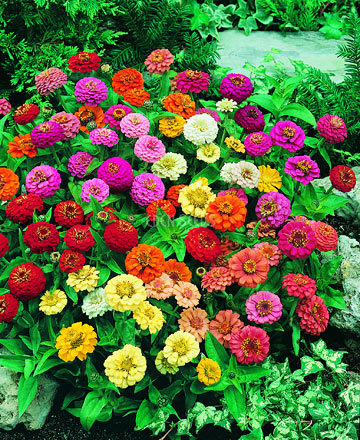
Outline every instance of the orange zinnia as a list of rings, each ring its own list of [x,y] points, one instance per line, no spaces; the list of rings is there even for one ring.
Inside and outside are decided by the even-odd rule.
[[[164,272],[176,283],[182,281],[186,282],[190,282],[192,275],[191,271],[189,269],[185,263],[181,262],[179,262],[175,259],[170,259],[165,262],[164,268]]]
[[[269,270],[269,265],[267,260],[260,251],[253,249],[245,248],[232,256],[229,261],[229,267],[230,271],[237,283],[241,286],[255,288],[258,284],[262,284],[267,278]]]
[[[209,203],[206,213],[206,219],[215,229],[223,231],[234,231],[239,228],[244,224],[247,212],[244,202],[237,197],[232,195],[226,195],[224,196],[217,196],[215,200]]]
[[[31,134],[26,134],[24,135],[19,135],[14,137],[12,143],[11,141],[8,145],[9,150],[6,152],[10,153],[11,157],[17,158],[21,158],[25,155],[31,158],[35,157],[38,154],[36,146],[31,142]]]
[[[150,98],[150,94],[144,90],[142,89],[137,89],[133,88],[135,89],[129,89],[125,91],[122,93],[124,101],[128,102],[130,104],[137,107],[141,107],[143,105],[144,101],[148,100]]]
[[[80,130],[86,133],[90,133],[86,126],[90,122],[94,122],[97,124],[97,128],[101,128],[105,125],[104,118],[104,113],[101,107],[97,106],[81,106],[75,114],[75,115],[79,120],[81,125],[80,126]]]
[[[187,119],[194,115],[195,115],[195,102],[191,100],[191,98],[189,95],[180,93],[174,93],[167,96],[164,100],[163,104],[165,109],[170,112],[177,114]]]
[[[144,82],[142,75],[139,71],[135,69],[127,68],[128,69],[123,69],[117,72],[113,77],[112,86],[115,93],[121,95],[130,89],[142,89]]]
[[[154,246],[145,244],[139,244],[130,251],[126,257],[125,262],[125,266],[128,273],[141,279],[144,283],[148,283],[161,275],[164,271],[164,266],[165,262],[163,254],[160,249]]]
[[[11,199],[16,193],[19,187],[19,179],[17,175],[11,170],[7,168],[1,167],[0,170],[0,200],[5,201]]]

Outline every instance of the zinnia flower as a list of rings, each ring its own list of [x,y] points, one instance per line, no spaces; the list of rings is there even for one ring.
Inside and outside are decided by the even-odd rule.
[[[4,294],[0,295],[0,323],[5,322],[5,323],[9,323],[14,319],[17,314],[19,306],[19,303],[17,299],[11,294]]]
[[[100,106],[91,106],[81,106],[78,110],[78,112],[75,112],[75,116],[79,119],[80,123],[80,130],[86,133],[89,133],[87,126],[90,122],[95,122],[97,128],[102,128],[105,124],[104,117],[104,113]]]
[[[230,99],[225,98],[217,102],[216,105],[217,110],[224,113],[229,113],[233,111],[237,106],[236,100]]]
[[[328,142],[334,144],[342,142],[346,139],[347,135],[347,129],[343,119],[336,115],[327,114],[320,118],[317,123],[317,129],[322,137]]]
[[[117,220],[112,222],[105,227],[104,234],[104,239],[105,243],[109,248],[111,250],[124,253],[130,250],[138,244],[138,233],[135,227],[130,223],[123,220]]]
[[[256,216],[264,222],[269,224],[271,227],[276,228],[282,225],[286,221],[289,216],[291,212],[291,205],[289,200],[283,195],[277,192],[270,191],[270,192],[263,194],[259,199],[257,203],[255,208]]]
[[[173,293],[178,305],[185,308],[193,307],[199,304],[199,299],[200,301],[201,296],[198,289],[196,285],[189,282],[180,281],[173,286]]]
[[[117,72],[113,77],[112,82],[112,86],[115,93],[122,95],[126,90],[135,88],[138,89],[143,89],[144,80],[140,72],[135,69],[127,68],[128,69],[123,69]]]
[[[245,148],[247,153],[252,156],[262,156],[270,150],[272,143],[270,136],[263,132],[253,132],[246,137],[244,141]]]
[[[64,237],[64,244],[72,250],[79,251],[87,251],[91,249],[94,245],[95,241],[91,233],[89,225],[74,225],[67,231]]]
[[[268,291],[258,291],[250,296],[246,301],[246,311],[248,320],[253,321],[258,324],[262,324],[264,323],[271,324],[277,321],[281,318],[282,314],[282,305],[280,299],[277,295],[272,293]]]
[[[71,200],[66,200],[68,201],[61,202],[56,205],[54,211],[54,218],[57,224],[64,227],[69,228],[77,224],[82,224],[84,217],[84,212],[81,206],[75,202]]]
[[[103,101],[107,99],[108,95],[108,90],[105,83],[101,80],[97,78],[93,77],[86,77],[81,79],[76,83],[75,88],[74,94],[77,100],[85,105],[92,106],[96,106]]]
[[[151,335],[161,330],[165,321],[165,320],[161,311],[158,307],[152,305],[147,301],[143,301],[133,312],[133,317],[142,330],[148,329]]]
[[[25,103],[17,108],[14,113],[14,122],[20,125],[25,125],[32,122],[32,121],[36,119],[40,112],[40,108],[35,104],[31,103]]]
[[[72,326],[60,329],[60,334],[57,338],[55,347],[59,350],[58,355],[59,358],[66,362],[73,361],[77,358],[81,361],[85,360],[87,358],[87,354],[93,352],[97,343],[97,335],[93,327],[87,324],[82,324],[82,322],[75,322]]]
[[[6,211],[6,216],[11,222],[15,223],[24,224],[31,220],[32,220],[34,211],[37,210],[40,214],[43,210],[43,202],[41,198],[37,195],[29,193],[30,194],[24,194],[20,196],[15,198],[7,204]]]
[[[70,157],[68,164],[68,169],[71,175],[76,177],[83,178],[85,175],[87,169],[92,161],[94,157],[87,152],[78,152]]]
[[[269,338],[265,330],[252,326],[245,326],[236,333],[233,334],[229,342],[229,346],[232,353],[234,353],[239,363],[244,365],[262,362],[267,357],[269,350]]]
[[[236,313],[231,310],[222,310],[217,313],[214,319],[210,322],[209,326],[209,330],[221,344],[228,348],[229,342],[233,334],[242,328],[244,324],[240,319],[240,314]]]
[[[165,194],[165,187],[160,177],[154,174],[148,173],[142,173],[136,176],[132,184],[130,192],[130,196],[134,202],[142,206],[148,206],[151,202],[156,200],[163,199]]]
[[[108,378],[110,382],[114,383],[118,387],[122,389],[135,385],[135,383],[139,382],[144,378],[146,369],[147,368],[146,359],[139,348],[129,344],[125,344],[123,348],[114,352],[106,358],[104,364],[105,370],[105,374]]]
[[[213,261],[221,252],[220,241],[213,231],[207,228],[203,227],[191,228],[184,240],[186,247],[187,252],[189,252],[196,260],[207,263]]]
[[[194,359],[200,352],[200,348],[198,343],[193,335],[189,333],[182,331],[178,331],[168,336],[165,342],[165,346],[163,350],[164,355],[168,362],[172,365],[178,366],[182,366]]]
[[[144,103],[145,101],[149,100],[150,96],[150,94],[144,90],[135,88],[133,89],[128,89],[127,91],[123,92],[123,100],[132,105],[137,107],[141,107]]]
[[[58,68],[50,68],[45,70],[35,77],[35,82],[36,88],[39,94],[43,96],[48,96],[57,89],[61,87],[67,83],[67,75]]]
[[[155,361],[155,365],[157,369],[161,374],[165,375],[169,373],[170,374],[176,374],[179,370],[179,368],[169,363],[164,355],[164,353],[162,349],[157,355]]]
[[[173,206],[178,207],[180,207],[180,203],[178,202],[179,194],[180,190],[186,187],[188,185],[181,184],[177,185],[174,185],[169,188],[165,198],[171,202]]]
[[[81,191],[81,200],[83,201],[90,202],[90,195],[94,196],[95,199],[100,203],[104,201],[109,195],[109,187],[103,180],[96,178],[85,181],[83,184]]]
[[[80,252],[72,250],[64,250],[59,259],[59,262],[61,271],[68,273],[76,272],[80,269],[82,269],[85,263],[85,258]]]
[[[288,149],[289,152],[294,152],[300,150],[304,145],[305,138],[305,134],[303,130],[297,125],[291,121],[278,121],[275,126],[271,128],[270,132],[270,136],[274,145],[278,145],[284,148]]]
[[[293,221],[286,224],[279,232],[278,247],[283,253],[291,259],[295,259],[298,258],[303,259],[309,256],[315,248],[317,241],[314,233],[311,227],[305,223]]]
[[[72,70],[75,73],[79,72],[84,73],[92,71],[96,71],[99,69],[101,60],[99,56],[95,53],[85,52],[79,52],[81,53],[71,56],[68,62],[68,68]]]
[[[260,175],[257,187],[259,191],[262,191],[267,193],[272,191],[277,192],[281,188],[282,184],[282,180],[280,174],[277,170],[272,168],[268,164],[267,166],[261,165],[259,167]]]
[[[317,249],[323,252],[327,252],[335,249],[337,245],[338,241],[338,236],[336,230],[331,226],[325,223],[318,221],[319,222],[314,222],[310,225],[315,235],[317,241],[316,246]]]
[[[117,104],[112,106],[105,112],[104,117],[104,122],[109,124],[110,128],[115,128],[120,131],[120,123],[123,117],[132,112],[132,109],[128,106],[120,104]]]
[[[263,114],[261,113],[259,109],[251,105],[247,105],[237,110],[234,115],[234,119],[237,124],[244,128],[244,132],[248,134],[256,132],[262,132],[265,126],[265,122]]]
[[[216,122],[221,122],[220,116],[218,114],[215,110],[213,110],[206,108],[198,108],[195,113],[196,114],[201,114],[206,113],[213,117]]]
[[[97,288],[90,293],[85,296],[83,300],[83,303],[81,308],[83,313],[87,315],[91,319],[95,318],[99,316],[103,316],[106,312],[112,310],[111,306],[107,302],[104,288]]]
[[[105,292],[108,304],[115,310],[120,312],[129,311],[134,311],[147,297],[145,288],[141,279],[140,278],[130,274],[122,274],[110,279],[107,283],[105,288]]]
[[[191,98],[189,95],[181,93],[172,93],[165,98],[163,104],[164,108],[169,112],[174,113],[187,119],[195,115],[195,102],[191,100]]]
[[[176,87],[179,92],[184,93],[200,93],[203,91],[208,91],[209,84],[210,78],[209,74],[199,71],[190,70],[186,70],[177,74],[175,78],[176,82]]]
[[[19,178],[12,170],[8,168],[0,167],[0,200],[6,201],[12,198],[16,193],[20,185]]]
[[[176,209],[169,200],[157,200],[155,201],[151,202],[146,209],[146,214],[150,221],[155,222],[156,222],[156,218],[157,212],[159,207],[171,218],[175,216],[176,212]]]
[[[254,249],[259,250],[267,260],[269,265],[272,266],[277,266],[280,264],[280,260],[284,257],[283,256],[279,249],[276,245],[268,243],[269,242],[263,242],[261,243],[257,243],[254,245]]]
[[[173,116],[165,118],[159,120],[159,130],[163,135],[167,137],[174,138],[182,134],[183,133],[183,129],[186,122],[186,121],[183,117],[179,116]]]
[[[235,196],[229,195],[224,196],[218,196],[211,202],[209,204],[207,208],[206,219],[214,229],[225,231],[234,231],[244,225],[247,212],[245,205],[245,203]]]
[[[232,149],[237,152],[241,153],[245,153],[245,145],[238,139],[236,139],[232,136],[225,138],[225,144],[226,144],[228,148]]]
[[[221,150],[220,149],[217,145],[212,142],[200,146],[200,148],[196,151],[196,155],[197,159],[203,161],[207,163],[215,163],[220,157]]]
[[[85,265],[80,269],[75,272],[69,273],[68,277],[66,281],[66,284],[73,288],[77,292],[82,291],[86,291],[90,292],[94,290],[97,285],[99,279],[99,275],[100,271],[96,270],[96,267],[92,267],[89,265]]]
[[[198,114],[190,117],[187,121],[184,127],[183,132],[185,139],[191,142],[196,145],[202,145],[206,143],[209,143],[214,141],[218,133],[218,125],[214,119],[209,115],[205,113],[203,114]]]
[[[31,252],[38,254],[42,254],[44,252],[49,252],[54,251],[60,242],[60,236],[56,226],[47,222],[38,222],[29,225],[26,230],[23,236],[23,240],[24,244],[30,248]]]
[[[41,268],[40,268],[33,263],[24,263],[17,266],[11,271],[9,276],[8,283],[10,293],[20,300],[28,300],[32,299],[36,297],[44,290],[46,283],[46,279],[44,273]]]
[[[162,74],[170,69],[170,65],[174,62],[174,57],[168,49],[156,49],[150,53],[150,54],[146,59],[144,63],[148,71],[153,74]]]
[[[185,214],[190,215],[197,218],[203,218],[206,216],[206,212],[210,202],[216,199],[216,195],[211,192],[211,188],[201,180],[197,180],[197,181],[187,186],[180,190],[178,200],[184,213]]]
[[[289,157],[286,161],[284,171],[291,176],[291,177],[305,185],[309,183],[316,178],[320,177],[320,170],[316,162],[315,162],[308,156],[297,156],[293,157]]]
[[[164,144],[161,140],[154,136],[144,135],[139,138],[136,142],[134,148],[134,154],[139,158],[144,161],[148,163],[153,163],[159,160],[164,156],[166,152]]]
[[[115,131],[107,128],[97,128],[93,130],[92,130],[89,136],[89,140],[90,139],[92,144],[97,145],[104,145],[110,148],[114,147],[119,141],[119,137]]]
[[[139,138],[140,136],[147,135],[149,131],[150,127],[150,123],[148,119],[143,115],[139,113],[130,113],[123,117],[120,123],[120,128],[122,132],[127,137],[135,138]]]
[[[47,165],[41,165],[34,168],[26,175],[25,186],[27,191],[34,194],[39,196],[43,199],[53,196],[60,187],[61,183],[61,178],[59,173],[54,167]]]
[[[276,231],[267,223],[261,220],[259,223],[257,222],[251,222],[247,224],[246,225],[248,235],[250,234],[254,234],[253,229],[258,225],[257,234],[256,234],[259,239],[264,238],[275,238],[276,234]]]
[[[302,299],[302,301],[298,304],[296,308],[296,312],[300,319],[299,325],[307,333],[314,335],[319,335],[326,330],[328,324],[329,318],[329,313],[327,308],[323,300],[318,296],[314,295],[310,297]]]
[[[56,122],[52,120],[41,123],[32,129],[31,136],[31,140],[35,147],[43,149],[47,148],[56,143],[64,139],[64,132],[62,126]]]
[[[56,114],[50,118],[50,121],[53,121],[57,123],[61,126],[63,130],[64,140],[68,141],[73,138],[77,135],[80,129],[80,122],[78,118],[74,114],[70,113],[65,113],[67,112],[63,111]]]
[[[48,316],[53,315],[60,314],[67,304],[67,297],[65,293],[59,289],[55,289],[51,294],[49,290],[44,293],[44,295],[40,297],[39,310]]]
[[[196,368],[196,370],[198,373],[198,380],[208,386],[212,385],[216,383],[220,380],[221,376],[221,370],[219,364],[211,359],[207,358],[202,358]]]
[[[154,299],[161,300],[166,299],[174,295],[174,289],[173,291],[174,282],[167,273],[162,273],[160,277],[156,278],[152,281],[145,285],[147,296]]]
[[[165,262],[164,269],[164,273],[168,275],[174,283],[179,283],[177,282],[183,281],[190,282],[192,277],[192,273],[190,271],[188,267],[184,262],[180,262],[175,259],[170,259],[166,261]]]
[[[214,267],[202,277],[201,282],[201,289],[205,289],[209,292],[218,291],[225,291],[226,287],[232,284],[233,278],[228,268],[224,267]]]
[[[232,99],[239,103],[244,101],[252,94],[253,90],[253,86],[249,78],[243,75],[234,73],[230,73],[220,82],[220,91],[221,95],[225,98]]]
[[[286,290],[289,295],[298,297],[301,299],[305,298],[309,298],[316,294],[317,287],[315,281],[306,275],[302,274],[297,274],[289,273],[283,277],[282,288]]]
[[[240,161],[236,163],[227,163],[221,168],[220,175],[224,181],[230,184],[236,184],[244,188],[255,188],[258,184],[260,176],[260,172],[258,168],[253,164],[249,162],[244,161]]]
[[[180,315],[180,319],[178,321],[179,329],[187,332],[195,336],[196,342],[201,342],[205,339],[208,328],[209,322],[206,311],[199,308],[190,308],[182,311]]]
[[[332,186],[338,190],[342,192],[349,192],[355,187],[356,183],[356,177],[354,171],[350,168],[346,166],[342,165],[337,165],[329,171],[329,175]]]
[[[239,200],[243,201],[245,205],[248,203],[248,198],[244,190],[240,188],[241,189],[233,188],[229,188],[229,189],[222,191],[218,192],[217,195],[218,196],[225,196],[229,195],[237,197]]]
[[[36,146],[32,143],[31,139],[31,135],[29,134],[15,136],[12,142],[9,142],[8,147],[9,148],[7,152],[10,153],[11,157],[18,158],[25,156],[32,158],[36,157],[38,153]]]
[[[240,286],[255,288],[258,285],[266,281],[269,270],[269,265],[266,259],[259,250],[253,249],[245,248],[232,256],[229,261],[229,268],[232,275]]]
[[[185,174],[187,171],[187,162],[182,154],[169,152],[165,154],[162,158],[154,163],[151,168],[152,172],[157,175],[161,178],[168,178],[173,181],[177,181],[181,174]]]
[[[11,103],[5,98],[0,98],[0,115],[5,115],[11,112]]]
[[[139,244],[130,251],[126,257],[125,262],[125,266],[128,273],[136,276],[141,279],[145,283],[147,283],[162,275],[165,262],[163,254],[160,249],[155,246],[144,244]]]
[[[103,162],[100,166],[97,172],[98,177],[106,183],[109,187],[111,191],[117,193],[122,192],[128,190],[133,182],[134,178],[134,174],[131,165],[125,160],[119,157],[112,157]]]

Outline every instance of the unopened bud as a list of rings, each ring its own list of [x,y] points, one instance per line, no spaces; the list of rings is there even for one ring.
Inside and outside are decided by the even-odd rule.
[[[101,223],[105,223],[109,221],[110,217],[110,214],[106,211],[104,210],[97,212],[96,217],[97,221]]]
[[[50,255],[50,257],[51,261],[55,263],[59,261],[61,254],[58,252],[52,252]]]
[[[97,123],[94,121],[89,121],[91,122],[87,123],[86,128],[90,131],[91,131],[97,128]]]

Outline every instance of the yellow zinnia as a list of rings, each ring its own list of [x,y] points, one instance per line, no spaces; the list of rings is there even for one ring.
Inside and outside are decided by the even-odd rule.
[[[87,324],[82,324],[82,322],[76,322],[69,327],[61,329],[60,334],[57,338],[55,347],[59,349],[58,356],[61,359],[66,362],[73,361],[76,357],[82,361],[86,359],[88,353],[92,353],[94,350],[97,343],[97,335],[95,332],[93,327]]]
[[[238,139],[236,139],[232,136],[225,138],[225,142],[228,147],[229,148],[235,150],[236,152],[245,153],[245,147],[243,143]]]
[[[143,301],[136,309],[133,313],[133,317],[140,326],[142,330],[148,329],[151,334],[155,333],[161,329],[165,321],[161,311],[158,307],[152,305],[147,301]]]
[[[121,312],[130,311],[134,311],[147,297],[146,290],[142,280],[134,275],[126,274],[121,274],[109,280],[105,288],[105,292],[108,303],[113,309]]]
[[[123,348],[112,353],[112,355],[108,356],[104,363],[105,369],[105,373],[109,380],[118,387],[123,389],[133,385],[138,382],[139,382],[144,378],[147,365],[146,360],[139,348],[129,344],[126,344]]]
[[[206,213],[209,203],[215,199],[216,195],[211,192],[211,188],[205,184],[202,180],[197,180],[197,181],[184,188],[180,190],[178,200],[181,206],[182,210],[185,214],[190,215],[197,218],[204,218],[206,215]]]
[[[164,355],[169,363],[176,366],[182,366],[189,362],[197,356],[200,352],[199,344],[193,335],[189,333],[182,331],[178,331],[168,337],[165,342],[165,346],[163,350]]]
[[[67,279],[66,284],[72,287],[76,292],[83,291],[87,291],[89,292],[94,290],[97,284],[99,278],[98,274],[100,273],[96,268],[89,265],[85,265],[80,269],[75,272],[69,274]]]
[[[159,131],[167,137],[174,138],[182,134],[185,123],[186,122],[184,118],[180,116],[168,117],[160,120],[159,123]]]
[[[155,365],[157,369],[161,374],[165,375],[169,373],[170,374],[175,374],[179,371],[179,367],[170,364],[167,360],[165,356],[163,351],[160,351],[157,355],[155,361]]]
[[[220,153],[221,151],[219,147],[215,144],[211,142],[200,146],[200,147],[197,151],[197,159],[203,161],[207,163],[213,163],[217,161],[220,157]]]
[[[39,310],[43,312],[44,314],[49,315],[54,315],[60,313],[64,309],[67,304],[67,297],[65,293],[59,289],[55,289],[51,295],[50,291],[46,291],[42,297],[41,295],[39,306]]]
[[[278,192],[282,185],[282,181],[279,172],[275,169],[271,168],[268,164],[267,166],[262,165],[258,167],[260,171],[260,176],[257,188],[261,191],[265,192],[269,192],[273,191]]]
[[[213,384],[219,381],[221,377],[221,370],[219,364],[211,359],[207,358],[203,358],[197,366],[196,370],[198,373],[198,380],[208,386]]]

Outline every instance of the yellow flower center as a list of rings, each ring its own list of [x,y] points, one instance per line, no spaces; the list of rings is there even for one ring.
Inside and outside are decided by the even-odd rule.
[[[37,228],[35,233],[37,237],[38,237],[40,241],[47,239],[51,234],[51,232],[50,230],[47,226],[43,225],[42,225]]]
[[[199,243],[200,243],[202,247],[207,248],[212,248],[216,245],[215,244],[212,238],[207,235],[201,233],[200,235],[199,233]]]
[[[86,126],[89,122],[94,121],[95,121],[96,117],[93,111],[85,110],[80,113],[79,118],[80,121],[82,126]]]
[[[89,89],[90,90],[96,90],[96,82],[92,80],[89,81],[85,83],[85,87]]]
[[[277,209],[277,203],[273,200],[268,200],[264,202],[263,202],[260,207],[260,212],[262,217],[267,217],[276,213]]]
[[[32,105],[30,103],[26,103],[17,108],[17,110],[15,112],[15,116],[19,116],[24,114],[28,112],[30,109]]]
[[[236,77],[232,77],[230,80],[235,86],[239,86],[244,84],[245,80],[243,76],[234,76]]]
[[[282,135],[288,138],[292,138],[295,134],[296,132],[294,128],[290,127],[286,127],[282,132]]]
[[[299,274],[294,277],[294,279],[295,283],[299,285],[299,286],[303,286],[307,284],[308,283],[307,279],[302,276],[304,275]]]
[[[296,168],[300,170],[305,174],[303,175],[308,175],[310,174],[311,166],[306,160],[301,161],[297,162],[296,167]]]
[[[108,172],[113,175],[114,174],[116,174],[119,170],[120,169],[120,165],[113,163],[109,163],[107,167],[108,168]]]
[[[137,254],[136,259],[138,262],[142,267],[146,267],[150,265],[151,257],[151,255],[143,251]]]
[[[40,170],[35,170],[32,179],[32,181],[36,181],[43,182],[47,180],[47,178],[44,172]]]
[[[150,190],[154,190],[156,186],[156,184],[152,179],[148,178],[149,179],[146,179],[142,182],[146,188]]]
[[[63,123],[67,122],[67,116],[65,115],[60,115],[62,116],[58,116],[54,117],[55,122],[59,123]]]
[[[218,329],[221,334],[227,335],[231,330],[231,326],[229,322],[227,321],[223,321],[225,322],[220,323]]]
[[[258,118],[258,112],[257,114],[256,110],[252,109],[247,111],[247,116],[251,118],[256,119]]]
[[[51,127],[49,123],[47,122],[43,122],[45,123],[40,124],[38,128],[38,131],[43,132],[47,132],[51,130]]]
[[[7,309],[7,301],[6,303],[5,299],[0,299],[0,315],[5,313]]]
[[[202,75],[200,71],[187,70],[186,73],[186,77],[190,79],[199,79],[203,76]]]
[[[266,316],[271,314],[273,309],[273,305],[271,301],[269,300],[259,300],[256,305],[256,309],[259,313],[260,316]]]
[[[162,62],[164,58],[161,52],[159,51],[155,51],[155,53],[153,53],[152,58],[152,62],[158,64],[156,63],[160,63]]]
[[[250,140],[254,143],[258,145],[264,140],[264,137],[260,134],[253,134],[250,138]]]
[[[252,338],[247,338],[242,341],[241,346],[241,350],[242,350],[245,357],[248,357],[250,352],[251,353],[260,354],[260,342],[258,339]]]
[[[134,366],[133,361],[130,357],[127,357],[121,361],[120,369],[129,372],[131,368],[135,367]]]
[[[196,188],[198,189],[188,191],[187,196],[188,199],[191,204],[195,207],[197,207],[203,209],[206,207],[209,201],[209,195],[206,191]]]
[[[183,340],[181,340],[175,343],[177,344],[174,345],[174,349],[178,354],[179,356],[183,356],[187,353],[188,349],[186,342]]]
[[[226,201],[227,202],[222,202],[219,207],[219,213],[223,215],[231,215],[232,212],[234,207],[233,206],[232,204]]]
[[[69,331],[67,336],[67,340],[70,344],[72,348],[76,348],[80,347],[83,343],[85,338],[84,337],[83,333],[81,331],[80,333],[75,330],[70,330],[72,331]]]
[[[90,59],[90,57],[88,53],[80,53],[79,56],[79,60],[82,62],[88,62]]]
[[[288,240],[295,248],[305,247],[309,240],[308,240],[306,232],[301,230],[293,230],[290,235],[289,239]]]
[[[256,271],[256,262],[253,260],[249,259],[243,264],[243,268],[246,273],[248,274],[255,273]]]
[[[118,121],[119,120],[120,120],[125,116],[125,112],[124,110],[120,108],[116,108],[113,112],[113,118]]]
[[[31,271],[31,270],[24,268],[19,268],[17,272],[13,275],[13,281],[17,283],[22,283],[29,280],[30,279]]]
[[[135,290],[135,289],[132,283],[125,281],[118,283],[116,287],[116,294],[121,298],[122,298],[126,296],[130,298],[131,297],[136,293]]]
[[[335,116],[330,119],[330,125],[336,128],[341,128],[343,124],[343,123],[339,117],[337,116]]]

